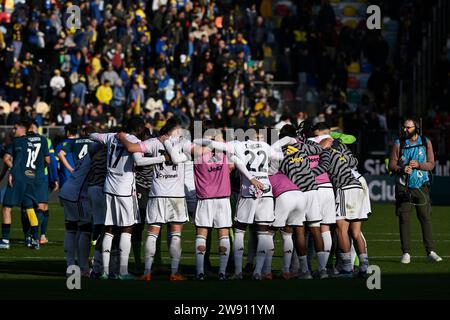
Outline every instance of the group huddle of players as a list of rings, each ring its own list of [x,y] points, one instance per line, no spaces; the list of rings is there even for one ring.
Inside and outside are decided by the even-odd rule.
[[[58,194],[64,209],[66,231],[64,241],[64,248],[68,267],[77,264],[84,275],[96,278],[129,280],[137,278],[128,272],[128,262],[132,247],[139,265],[143,227],[147,224],[147,236],[144,242],[144,269],[139,279],[149,281],[152,277],[152,266],[158,254],[158,240],[162,226],[167,225],[168,234],[167,239],[171,263],[170,280],[186,280],[179,270],[182,247],[183,225],[191,219],[196,227],[195,254],[197,280],[205,279],[205,256],[210,249],[207,240],[213,228],[218,230],[219,251],[219,280],[243,278],[244,234],[249,229],[247,262],[256,261],[251,275],[254,280],[272,279],[272,258],[274,254],[274,236],[279,229],[282,237],[283,257],[282,278],[321,279],[331,276],[351,277],[366,274],[368,263],[366,243],[361,231],[362,222],[366,220],[371,211],[367,185],[364,179],[356,170],[357,160],[343,142],[348,136],[331,133],[326,123],[319,123],[307,131],[288,124],[280,130],[278,140],[271,145],[265,142],[262,128],[253,127],[243,140],[224,141],[222,130],[208,128],[201,139],[190,140],[185,137],[176,119],[169,119],[157,137],[150,138],[141,118],[132,118],[126,123],[125,133],[96,133],[94,128],[85,128],[83,137],[74,140],[79,159]],[[10,148],[12,174],[33,172],[34,177],[28,177],[21,187],[25,192],[23,197],[9,200],[18,185],[8,185],[3,207],[22,206],[30,218],[39,200],[36,195],[41,174],[37,169],[44,171],[48,149],[36,146],[39,135],[28,133],[16,138],[13,143],[16,147]],[[96,241],[91,270],[89,265],[91,239]],[[239,174],[238,191],[233,188],[235,172]],[[317,257],[317,270],[312,272],[311,257]],[[233,261],[235,269],[228,276],[227,269]],[[355,251],[360,265],[354,269]],[[236,194],[237,198],[235,208],[231,205]],[[31,227],[36,228],[38,224],[34,220]],[[33,228],[32,239],[37,239]]]

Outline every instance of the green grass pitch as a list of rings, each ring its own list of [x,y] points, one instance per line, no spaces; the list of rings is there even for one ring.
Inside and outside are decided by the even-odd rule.
[[[68,290],[66,286],[63,244],[64,228],[63,209],[57,204],[51,204],[50,209],[50,218],[48,236],[50,242],[38,251],[30,250],[24,246],[19,215],[17,209],[13,211],[12,240],[11,249],[0,251],[0,299],[174,299],[184,300],[233,299],[273,300],[280,299],[448,299],[450,295],[450,213],[449,207],[434,207],[432,217],[437,251],[444,260],[435,264],[429,263],[426,258],[418,220],[414,217],[412,225],[412,260],[410,265],[399,264],[400,246],[397,221],[393,205],[373,205],[373,216],[362,226],[367,240],[370,264],[379,266],[381,270],[381,290],[369,290],[364,279],[289,280],[275,279],[271,281],[256,281],[248,280],[219,282],[214,278],[210,278],[203,282],[195,281],[194,228],[192,224],[187,224],[183,233],[183,250],[181,262],[181,272],[188,276],[189,280],[184,282],[169,282],[167,274],[156,275],[151,282],[131,281],[106,281],[82,279],[81,290]],[[282,263],[281,238],[278,234],[275,238],[275,252],[273,264],[274,274],[278,274]],[[218,267],[217,244],[217,235],[214,231],[211,259],[214,266]],[[163,261],[168,267],[170,262],[164,235],[163,238]],[[130,270],[134,269],[134,261],[131,253]]]

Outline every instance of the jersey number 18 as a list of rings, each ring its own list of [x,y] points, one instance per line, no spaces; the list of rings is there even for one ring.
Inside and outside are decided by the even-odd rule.
[[[36,167],[35,163],[41,147],[41,143],[37,143],[32,145],[35,147],[31,148],[27,148],[28,157],[26,166],[27,168],[36,169]]]

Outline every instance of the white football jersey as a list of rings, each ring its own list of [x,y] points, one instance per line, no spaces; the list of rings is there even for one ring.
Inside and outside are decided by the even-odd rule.
[[[135,189],[135,161],[132,153],[128,152],[117,138],[115,133],[109,133],[105,134],[92,134],[89,138],[107,145],[107,174],[103,192],[113,195],[120,196],[132,196]],[[127,135],[127,140],[133,143],[140,143],[139,139],[133,135]]]
[[[88,185],[87,180],[87,176],[90,170],[91,166],[91,159],[89,153],[80,160],[78,162],[73,173],[69,176],[67,180],[62,187],[59,193],[59,197],[62,199],[74,202],[80,201],[82,197],[87,196],[86,192]]]
[[[243,162],[250,174],[266,185],[266,189],[262,197],[273,197],[271,185],[268,177],[269,171],[269,163],[273,152],[270,145],[262,141],[254,141],[250,140],[248,141],[233,144],[236,156],[238,156]],[[241,174],[241,187],[240,196],[246,198],[253,197],[252,187],[251,189],[252,184],[245,176]]]
[[[176,198],[185,197],[185,163],[174,164],[168,161],[155,165],[152,185],[149,193],[149,197],[163,197]],[[151,138],[141,143],[142,152],[150,154],[150,156],[155,157],[162,155],[167,152],[163,144],[156,138]]]

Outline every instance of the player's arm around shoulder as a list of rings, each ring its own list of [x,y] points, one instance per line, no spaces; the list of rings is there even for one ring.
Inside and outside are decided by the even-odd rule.
[[[142,153],[146,153],[148,152],[142,148],[145,148],[145,142],[142,142],[137,138],[136,137],[124,132],[120,132],[116,134],[115,133],[115,138],[119,140],[127,151],[130,153],[135,153],[137,152]]]
[[[89,136],[89,138],[90,140],[104,144],[106,144],[108,139],[108,136],[111,134],[99,133],[91,133]]]
[[[182,163],[187,161],[190,160],[190,153],[189,156],[184,152],[183,151],[183,147],[184,141],[179,141],[176,139],[172,139],[172,138],[164,141],[164,145],[171,158],[173,163],[176,164]]]

